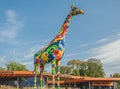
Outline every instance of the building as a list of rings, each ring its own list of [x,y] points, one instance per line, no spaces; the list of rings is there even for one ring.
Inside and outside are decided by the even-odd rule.
[[[60,84],[62,88],[69,88],[74,89],[72,88],[76,89],[74,88],[79,89],[116,89],[116,81],[120,81],[120,78],[100,78],[84,77],[79,76],[65,75],[61,75],[61,79]],[[23,87],[25,87],[29,86],[33,87],[34,81],[33,83],[34,76],[34,72],[32,71],[0,71],[0,85],[5,85],[14,86],[18,88],[19,87],[21,88],[19,89],[23,89]],[[46,85],[47,87],[51,87],[52,82],[51,81],[51,76],[53,76],[49,73],[47,73],[45,72],[43,76],[44,77],[43,80],[43,85]],[[57,81],[55,81],[55,84],[57,84]],[[38,82],[39,80],[39,75],[38,77]],[[37,85],[39,86],[39,82]]]

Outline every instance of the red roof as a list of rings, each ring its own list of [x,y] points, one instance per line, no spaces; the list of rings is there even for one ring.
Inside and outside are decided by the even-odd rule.
[[[80,82],[91,81],[120,81],[120,78],[100,78],[86,77],[77,76],[67,75],[61,75],[61,78],[65,78],[70,80],[68,81],[63,81],[66,82],[74,82],[72,81],[76,82]],[[34,72],[32,71],[0,71],[0,77],[33,77],[34,76]],[[52,76],[51,73],[47,73],[47,72],[42,75],[45,76],[51,77]]]

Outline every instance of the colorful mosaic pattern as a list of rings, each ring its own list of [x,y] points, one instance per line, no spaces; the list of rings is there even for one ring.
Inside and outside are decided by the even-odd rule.
[[[71,7],[71,11],[70,12],[67,16],[66,19],[63,24],[59,32],[53,40],[45,47],[41,50],[36,53],[34,57],[34,63],[35,67],[34,65],[35,77],[38,72],[38,67],[40,67],[40,86],[42,86],[42,75],[44,68],[45,64],[47,63],[51,63],[52,67],[52,76],[53,74],[52,78],[53,88],[54,86],[54,80],[55,68],[57,68],[57,75],[58,79],[57,77],[58,82],[57,87],[58,85],[58,89],[60,88],[59,79],[60,81],[60,60],[62,59],[65,49],[64,45],[65,37],[68,31],[69,25],[72,18],[72,16],[74,16],[80,14],[84,14],[84,12],[80,9],[79,9],[76,7],[72,5]],[[35,84],[34,88],[36,89],[36,85],[35,83],[34,86]],[[36,83],[36,77],[34,80],[35,82]]]

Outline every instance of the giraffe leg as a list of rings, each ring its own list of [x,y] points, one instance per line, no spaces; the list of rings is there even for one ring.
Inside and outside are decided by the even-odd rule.
[[[37,89],[37,83],[36,85],[37,81],[37,75],[38,69],[38,65],[35,65],[34,68],[34,89]]]
[[[43,83],[43,74],[44,68],[44,64],[41,64],[40,67],[40,89],[42,89]]]
[[[54,74],[55,76],[55,72],[56,64],[55,65],[56,61],[54,58],[54,61],[53,59],[51,63],[52,65],[52,87],[55,88],[55,84],[54,83],[55,79]]]
[[[60,89],[60,82],[59,84],[60,78],[60,61],[58,61],[56,62],[57,68],[57,89]]]

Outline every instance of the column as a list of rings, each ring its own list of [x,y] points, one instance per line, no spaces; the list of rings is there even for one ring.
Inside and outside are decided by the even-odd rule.
[[[117,84],[114,80],[113,82],[113,89],[116,89],[117,88]]]
[[[85,86],[83,86],[83,89],[85,89]]]
[[[112,89],[111,85],[109,88],[110,89]]]
[[[69,82],[69,86],[70,88],[70,84]]]
[[[74,88],[76,88],[76,83],[74,81]]]
[[[101,86],[99,86],[99,89],[101,89]]]
[[[89,80],[89,89],[91,89],[91,85]]]
[[[19,77],[17,77],[17,89],[19,89]]]
[[[94,89],[93,85],[91,88]]]

